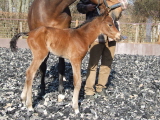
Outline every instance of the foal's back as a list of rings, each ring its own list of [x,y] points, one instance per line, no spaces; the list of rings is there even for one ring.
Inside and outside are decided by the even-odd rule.
[[[71,20],[71,16],[70,11],[68,6],[75,0],[34,0],[30,9],[28,16],[28,21],[29,29],[32,30],[41,26],[46,26],[60,28],[66,28],[70,27]],[[67,1],[67,5],[66,3]]]
[[[43,26],[41,27],[40,27],[31,31],[27,40],[29,46],[32,51],[37,50],[39,48],[44,48],[41,50],[47,49],[45,50],[49,50],[49,52],[51,52],[56,55],[59,56],[66,58],[67,57],[68,59],[68,55],[65,54],[68,53],[72,51],[73,49],[76,50],[76,46],[72,45],[74,44],[74,41],[78,41],[80,39],[73,39],[73,34],[77,34],[76,30],[70,29],[61,29],[53,27],[47,27]],[[75,48],[75,49],[73,48],[74,46]]]

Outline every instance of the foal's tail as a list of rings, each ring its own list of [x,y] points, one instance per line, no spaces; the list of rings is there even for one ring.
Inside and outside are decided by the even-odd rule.
[[[17,50],[17,46],[16,45],[19,37],[24,35],[28,36],[28,33],[30,32],[22,32],[17,34],[11,39],[10,43],[10,47],[12,52],[16,52]]]

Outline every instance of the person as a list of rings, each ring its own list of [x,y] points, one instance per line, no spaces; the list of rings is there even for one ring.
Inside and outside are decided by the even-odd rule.
[[[89,50],[90,54],[89,58],[89,62],[87,71],[87,75],[86,82],[84,90],[85,90],[85,95],[86,99],[89,98],[94,98],[94,96],[93,96],[95,93],[96,92],[101,95],[105,95],[106,83],[107,85],[109,75],[110,75],[112,61],[113,61],[115,49],[116,43],[117,42],[113,41],[109,42],[107,36],[100,34],[96,40],[91,45]],[[94,4],[89,0],[80,0],[77,4],[77,9],[80,13],[85,14],[86,14],[86,20],[90,19],[98,15],[98,13],[96,9],[96,5]],[[95,85],[97,69],[99,61],[100,60],[101,60],[101,64],[99,67],[98,83]],[[118,29],[118,26],[117,21],[114,21],[114,22]]]

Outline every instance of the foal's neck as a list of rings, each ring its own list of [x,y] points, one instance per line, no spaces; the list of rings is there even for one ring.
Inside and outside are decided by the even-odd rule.
[[[100,33],[102,31],[100,30],[101,28],[100,24],[102,24],[99,22],[103,22],[99,20],[100,18],[99,17],[92,20],[92,21],[86,24],[79,28],[79,31],[81,31],[81,35],[84,36],[84,39],[83,39],[87,45],[89,45],[93,43]]]

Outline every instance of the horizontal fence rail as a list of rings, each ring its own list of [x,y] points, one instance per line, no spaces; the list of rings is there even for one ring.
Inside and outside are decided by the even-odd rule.
[[[153,44],[149,43],[151,44],[141,43],[127,43],[117,42],[116,47],[115,54],[122,54],[137,55],[151,55],[160,56],[160,44]],[[10,40],[12,39],[8,38],[0,38],[0,47],[10,48]],[[25,49],[23,48],[28,49],[29,49],[26,39],[20,39],[17,43],[17,47],[20,48]]]
[[[120,31],[123,37],[125,43],[126,42],[131,42],[140,43],[151,42],[153,43],[160,42],[160,22],[158,23],[124,23],[120,22]],[[16,34],[20,32],[25,32],[29,31],[27,21],[27,14],[20,14],[4,12],[0,12],[0,38],[11,38]],[[72,20],[71,27],[73,28],[77,26],[83,22],[85,18],[85,16],[81,14],[77,14],[72,16],[76,16],[78,17],[74,17],[73,22]],[[19,16],[19,18],[16,17]],[[79,19],[76,19],[77,18]]]

